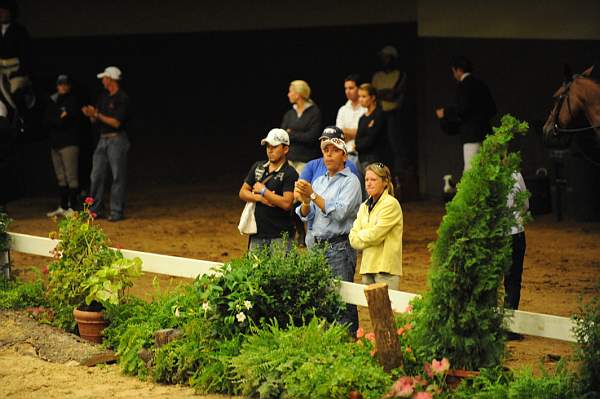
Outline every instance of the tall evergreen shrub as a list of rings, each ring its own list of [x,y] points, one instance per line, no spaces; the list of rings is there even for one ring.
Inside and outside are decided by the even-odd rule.
[[[502,324],[503,320],[503,309],[499,300],[498,289],[511,258],[511,245],[510,228],[515,222],[514,210],[523,205],[523,195],[517,196],[515,207],[510,210],[507,206],[507,197],[514,184],[512,174],[519,169],[520,157],[517,153],[508,153],[508,144],[515,135],[526,133],[528,125],[509,115],[504,115],[500,128],[494,128],[494,133],[486,138],[479,153],[472,161],[472,168],[464,174],[458,186],[456,196],[447,206],[446,213],[439,228],[437,241],[431,244],[431,268],[428,279],[429,289],[425,295],[423,308],[417,317],[416,330],[420,355],[427,359],[447,357],[454,368],[475,369],[494,366],[500,363],[503,352]]]

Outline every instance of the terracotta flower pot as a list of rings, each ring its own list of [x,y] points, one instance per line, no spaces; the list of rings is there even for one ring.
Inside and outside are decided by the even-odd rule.
[[[463,379],[479,376],[480,372],[478,371],[464,370],[458,369],[452,370],[452,369],[447,372],[446,377],[446,382],[449,388],[453,389],[457,387]]]
[[[80,337],[91,342],[100,343],[102,342],[102,331],[109,323],[103,319],[103,312],[85,311],[74,309],[73,314],[78,325],[79,333]]]

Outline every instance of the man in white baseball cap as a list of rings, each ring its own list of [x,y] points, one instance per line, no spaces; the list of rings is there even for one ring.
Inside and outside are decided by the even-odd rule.
[[[110,67],[105,68],[105,70],[97,75],[98,78],[101,79],[105,77],[107,77],[114,80],[121,80],[122,73],[120,69],[118,67],[112,66],[108,66]]]
[[[291,211],[294,200],[293,192],[295,183],[299,177],[296,170],[288,164],[287,157],[290,141],[288,133],[279,127],[269,131],[268,136],[261,140],[261,145],[266,146],[267,161],[257,161],[250,169],[239,192],[240,199],[246,202],[256,202],[255,215],[257,230],[255,234],[250,235],[249,250],[259,250],[264,247],[269,247],[275,243],[281,244],[283,234],[288,236],[287,246],[289,250],[295,231]]]
[[[114,66],[109,66],[101,73],[96,76],[102,80],[102,84],[105,90],[101,93],[95,106],[87,105],[83,107],[82,111],[90,120],[100,137],[93,155],[90,196],[96,200],[90,209],[100,217],[104,217],[103,202],[105,182],[109,168],[112,174],[112,184],[110,198],[110,214],[107,219],[113,222],[122,221],[126,200],[127,166],[127,155],[130,144],[126,131],[126,127],[129,117],[130,101],[128,96],[120,86],[122,75],[121,70]]]

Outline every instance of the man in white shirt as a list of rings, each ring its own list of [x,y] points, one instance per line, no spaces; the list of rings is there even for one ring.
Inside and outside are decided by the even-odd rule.
[[[344,79],[344,89],[347,100],[347,102],[339,109],[336,120],[336,126],[342,129],[346,142],[346,147],[348,151],[348,158],[357,165],[359,165],[358,158],[358,154],[355,147],[355,141],[359,118],[366,112],[366,108],[362,107],[358,101],[358,86],[359,76],[356,74],[351,74]]]

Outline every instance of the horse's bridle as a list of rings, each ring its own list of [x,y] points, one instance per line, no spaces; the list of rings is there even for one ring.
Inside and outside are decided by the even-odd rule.
[[[570,97],[570,88],[574,79],[580,78],[580,75],[575,75],[572,80],[568,82],[565,91],[557,98],[556,102],[557,102],[555,110],[553,129],[553,133],[555,136],[561,133],[576,133],[590,130],[594,130],[600,128],[600,125],[584,127],[585,128],[561,128],[558,126],[558,122],[560,111],[564,102],[566,97],[568,111],[571,119],[575,119],[574,118],[571,106]]]

